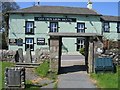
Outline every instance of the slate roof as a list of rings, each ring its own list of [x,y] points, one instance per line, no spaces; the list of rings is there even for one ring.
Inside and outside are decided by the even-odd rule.
[[[29,7],[27,8],[21,9],[14,11],[10,11],[7,13],[36,13],[51,14],[62,14],[77,15],[101,15],[99,14],[95,11],[87,8],[72,7],[58,6],[31,6],[33,7]]]
[[[105,21],[117,22],[120,21],[120,17],[116,16],[110,16],[104,15],[100,17],[102,18],[101,19]]]

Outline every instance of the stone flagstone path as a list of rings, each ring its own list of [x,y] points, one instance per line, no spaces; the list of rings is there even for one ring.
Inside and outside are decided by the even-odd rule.
[[[96,87],[92,82],[86,72],[84,72],[80,71],[82,72],[78,72],[63,74],[59,75],[58,80],[58,88],[96,88]]]

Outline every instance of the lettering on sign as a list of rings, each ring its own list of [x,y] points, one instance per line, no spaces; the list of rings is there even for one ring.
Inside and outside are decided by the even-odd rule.
[[[35,17],[35,19],[34,17],[35,21],[53,21],[66,22],[76,22],[76,18],[63,18],[53,17],[55,18],[51,17]]]
[[[45,45],[45,38],[37,38],[37,45]]]

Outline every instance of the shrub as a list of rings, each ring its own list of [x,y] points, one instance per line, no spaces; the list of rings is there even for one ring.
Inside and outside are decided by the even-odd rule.
[[[85,48],[81,48],[80,51],[81,54],[84,55],[85,55]]]
[[[49,63],[47,59],[46,61],[45,61],[41,64],[40,65],[40,66],[36,68],[36,71],[38,74],[39,75],[42,77],[46,77],[49,71]]]

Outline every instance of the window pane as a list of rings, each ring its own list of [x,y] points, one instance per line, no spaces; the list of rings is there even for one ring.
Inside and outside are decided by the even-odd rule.
[[[50,24],[50,32],[57,32],[58,30],[58,26],[57,22],[53,22],[51,23]]]
[[[30,28],[27,28],[26,32],[30,32]]]
[[[29,39],[26,39],[26,43],[29,43]]]
[[[29,48],[29,44],[27,44],[26,47],[26,49]]]
[[[120,23],[117,23],[117,32],[120,33]]]
[[[30,48],[32,51],[33,49],[33,45],[31,43]]]
[[[83,32],[81,33],[85,32],[85,24],[81,23],[78,23],[77,26],[77,32],[81,32],[79,33]]]
[[[104,26],[104,30],[105,32],[109,32],[109,23],[108,22],[106,23],[105,21]]]
[[[29,43],[32,43],[32,39],[29,39]]]
[[[33,34],[34,33],[34,29],[33,24],[35,22],[28,22],[30,21],[26,22],[26,31],[24,32],[31,34],[32,33]]]
[[[26,49],[29,48],[32,50],[34,50],[34,46],[33,39],[29,38],[27,38],[26,41]]]
[[[58,29],[54,28],[54,32],[57,32],[57,30]]]
[[[81,48],[83,48],[83,45],[81,45]]]
[[[33,27],[33,23],[30,23],[30,27]]]

